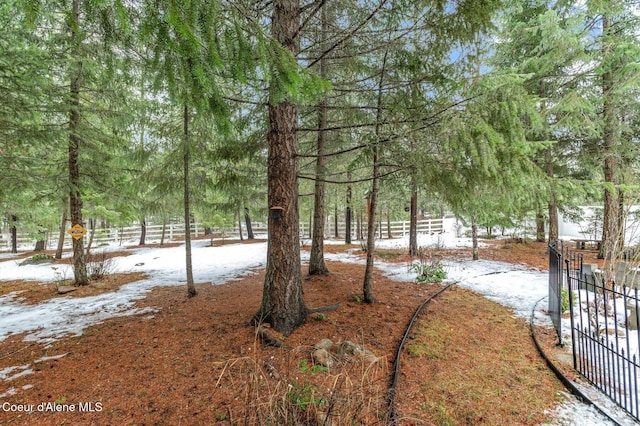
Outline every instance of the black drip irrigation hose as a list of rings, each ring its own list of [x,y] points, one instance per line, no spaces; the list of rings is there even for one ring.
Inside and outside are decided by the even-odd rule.
[[[387,420],[387,424],[392,425],[396,425],[397,421],[395,409],[395,393],[399,371],[401,353],[412,328],[418,317],[421,312],[429,302],[458,282],[453,282],[448,284],[427,298],[417,309],[407,327],[397,350],[395,359],[393,372],[389,394],[389,412]]]
[[[621,426],[619,422],[614,419],[606,412],[595,403],[582,392],[578,388],[573,382],[562,373],[545,353],[538,341],[534,326],[534,319],[536,310],[539,303],[547,297],[545,296],[536,302],[533,308],[530,319],[530,334],[538,351],[548,366],[554,373],[558,379],[562,382],[566,389],[584,403],[594,407],[599,412],[606,417],[616,425]]]

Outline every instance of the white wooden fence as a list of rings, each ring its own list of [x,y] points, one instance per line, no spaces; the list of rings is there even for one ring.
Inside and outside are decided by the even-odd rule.
[[[140,224],[131,226],[107,228],[96,228],[93,236],[92,247],[115,244],[122,245],[135,245],[139,243],[141,234]],[[378,222],[376,234],[380,238],[388,238],[389,229],[393,238],[407,236],[409,232],[409,221],[394,221],[392,222]],[[419,220],[416,228],[418,233],[434,234],[443,232],[443,218]],[[185,232],[184,224],[165,224],[164,229],[164,242],[184,240]],[[147,224],[145,243],[157,243],[161,241],[163,233],[163,224]],[[36,239],[18,229],[17,244],[22,249],[27,249],[35,247]],[[212,228],[212,237],[217,238],[223,237],[238,238],[239,234],[238,227],[222,229],[218,228]],[[45,249],[56,249],[59,230],[51,230],[45,234]],[[0,234],[0,250],[9,250],[11,246],[11,237],[8,230]],[[265,224],[254,222],[251,227],[256,237],[266,237],[267,229]],[[191,228],[191,235],[196,238],[203,237],[205,233],[205,227],[200,223],[192,223]],[[357,240],[360,234],[366,235],[366,223],[360,223],[361,234],[357,223],[352,223],[352,240]],[[335,235],[335,223],[328,219],[325,229],[325,236],[332,239]],[[310,238],[309,223],[300,223],[300,238]],[[345,223],[338,223],[338,237],[344,239],[345,235]],[[64,247],[71,247],[72,241],[71,236],[65,233]],[[84,241],[89,241],[91,231],[89,229]],[[246,238],[246,229],[242,222],[243,234]]]

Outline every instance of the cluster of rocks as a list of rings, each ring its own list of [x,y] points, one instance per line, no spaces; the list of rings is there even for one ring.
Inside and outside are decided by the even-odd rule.
[[[312,356],[314,363],[331,369],[335,364],[335,360],[349,356],[359,358],[366,362],[371,363],[376,362],[378,359],[372,351],[347,340],[335,343],[329,339],[324,338],[317,342],[313,347]]]

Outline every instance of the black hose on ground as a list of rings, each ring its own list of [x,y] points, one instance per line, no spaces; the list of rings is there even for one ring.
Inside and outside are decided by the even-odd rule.
[[[411,330],[419,315],[429,302],[458,282],[453,282],[448,284],[427,298],[417,309],[407,327],[397,350],[394,365],[390,389],[389,392],[389,413],[387,419],[387,424],[392,425],[397,425],[397,419],[395,409],[395,393],[399,371],[400,361],[401,354],[405,343],[409,335]]]

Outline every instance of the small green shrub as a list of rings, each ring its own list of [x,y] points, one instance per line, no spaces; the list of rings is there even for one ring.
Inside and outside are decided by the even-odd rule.
[[[319,321],[324,321],[328,319],[324,313],[317,313],[314,318]]]
[[[303,359],[299,364],[301,372],[304,373],[310,373],[312,374],[322,372],[327,372],[330,370],[326,367],[321,365],[316,364],[312,364],[310,365],[307,359]]]
[[[31,265],[49,262],[53,261],[54,257],[48,254],[44,253],[38,253],[26,259],[22,262],[21,261],[20,266],[27,265]]]
[[[290,386],[286,396],[288,402],[300,409],[305,410],[309,405],[317,407],[322,406],[326,404],[326,400],[316,396],[316,390],[314,386],[307,382],[303,384],[294,381]]]
[[[568,290],[566,289],[562,289],[561,292],[561,312],[564,312],[569,311],[570,307],[569,296]]]
[[[440,283],[446,278],[447,274],[441,262],[437,261],[430,261],[426,262],[419,261],[411,263],[410,270],[417,273],[416,281],[419,283]]]

